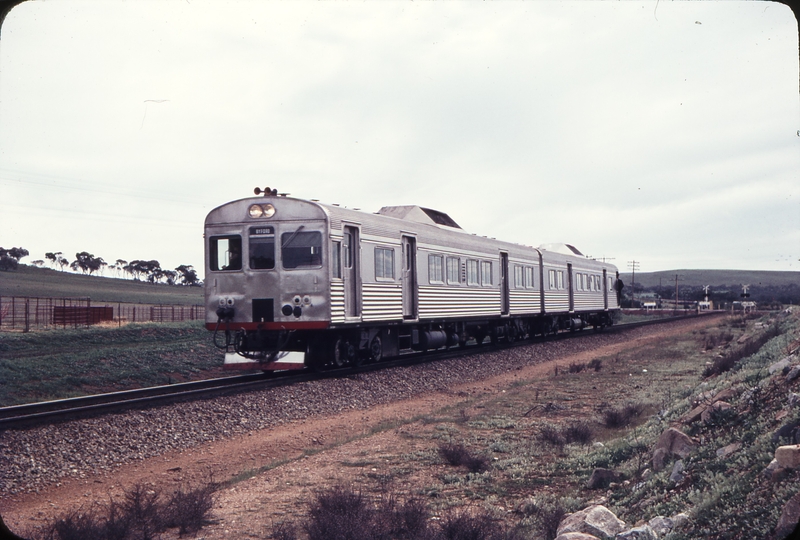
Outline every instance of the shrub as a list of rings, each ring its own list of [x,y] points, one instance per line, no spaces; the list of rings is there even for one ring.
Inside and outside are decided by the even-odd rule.
[[[587,364],[587,368],[592,369],[596,372],[600,371],[602,367],[602,361],[599,359],[593,359]]]
[[[489,461],[488,457],[480,455],[472,455],[462,444],[444,444],[439,446],[439,452],[443,459],[449,464],[453,466],[466,466],[470,472],[476,473],[486,471],[489,467]]]
[[[615,408],[605,408],[602,412],[603,424],[609,428],[620,428],[629,425],[633,419],[641,415],[644,409],[643,404],[633,403],[629,403],[621,407]]]
[[[586,364],[576,363],[572,362],[574,363],[570,363],[568,370],[569,370],[569,373],[578,373],[582,371],[586,368]]]
[[[171,527],[178,527],[180,536],[188,532],[196,532],[207,522],[209,514],[213,506],[213,494],[217,486],[213,484],[186,492],[180,490],[173,494],[168,501],[164,502],[159,492],[148,488],[141,484],[137,484],[123,494],[122,501],[111,499],[108,504],[101,506],[94,505],[87,511],[77,510],[57,519],[43,528],[38,536],[38,540],[125,540],[129,539],[146,540],[157,538],[160,533]]]
[[[580,444],[587,444],[592,441],[593,433],[591,428],[586,422],[580,422],[566,427],[563,431],[563,436],[567,443],[571,443],[576,442]]]
[[[540,440],[551,445],[560,447],[566,444],[566,440],[558,428],[549,424],[545,424],[540,429],[538,437]]]

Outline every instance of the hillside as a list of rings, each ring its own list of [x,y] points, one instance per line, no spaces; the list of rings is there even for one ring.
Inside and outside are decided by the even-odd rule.
[[[190,305],[203,303],[203,287],[172,286],[163,284],[153,284],[125,279],[77,274],[30,266],[21,264],[16,271],[0,272],[0,296],[61,297],[88,297],[97,302],[124,302]]]
[[[762,287],[782,287],[800,284],[800,272],[784,271],[713,270],[696,270],[681,269],[676,270],[653,272],[636,272],[635,283],[645,288],[666,287],[674,287],[676,273],[679,277],[678,286],[701,287],[708,285],[727,288],[739,287],[743,284]],[[626,285],[631,283],[631,273],[621,273],[620,276]]]

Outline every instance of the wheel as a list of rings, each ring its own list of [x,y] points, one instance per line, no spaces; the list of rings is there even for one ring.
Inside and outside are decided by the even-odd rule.
[[[517,330],[515,326],[511,325],[506,327],[506,334],[507,342],[511,344],[512,344],[517,341]]]
[[[382,342],[381,337],[377,335],[370,341],[370,350],[369,348],[370,360],[373,362],[377,362],[381,361],[383,355],[382,346]]]
[[[331,358],[332,362],[335,367],[340,368],[346,364],[347,360],[347,352],[346,348],[348,343],[340,337],[335,339],[333,343],[333,347],[331,353]]]

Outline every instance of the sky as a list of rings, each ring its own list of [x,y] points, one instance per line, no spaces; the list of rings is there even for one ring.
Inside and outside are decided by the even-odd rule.
[[[374,212],[385,206],[414,204],[446,212],[468,232],[527,245],[566,242],[627,272],[635,260],[637,272],[679,269],[800,270],[800,108],[797,22],[787,5],[757,1],[443,1],[296,2],[169,0],[51,0],[24,2],[10,11],[0,30],[0,246],[28,248],[27,264],[59,250],[70,260],[85,250],[111,264],[118,259],[157,259],[165,269],[187,264],[203,269],[203,221],[210,209],[268,186],[295,196]]]

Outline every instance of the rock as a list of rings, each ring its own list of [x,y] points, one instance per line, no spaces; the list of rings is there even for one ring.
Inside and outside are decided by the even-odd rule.
[[[682,460],[677,460],[674,465],[671,473],[669,479],[672,483],[678,484],[683,481],[684,477],[683,473],[685,469],[684,465]]]
[[[788,405],[792,408],[797,406],[800,402],[800,394],[795,393],[790,391],[789,393],[788,400]]]
[[[781,446],[775,450],[774,458],[777,462],[779,467],[794,469],[800,466],[800,444],[793,445]]]
[[[614,540],[658,540],[658,537],[652,528],[648,525],[643,525],[617,534]]]
[[[800,442],[800,422],[794,421],[783,425],[774,433],[771,439],[773,443],[777,443],[782,438],[787,438],[794,443]]]
[[[799,377],[800,377],[800,366],[793,366],[786,376],[786,380],[790,382],[793,381]]]
[[[703,412],[706,410],[707,406],[706,404],[702,404],[695,407],[688,412],[681,416],[677,421],[683,424],[690,424],[699,420]]]
[[[691,403],[692,407],[696,407],[699,405],[710,405],[715,395],[715,392],[710,390],[701,393],[691,399]]]
[[[608,487],[610,483],[619,481],[622,476],[621,474],[612,470],[603,468],[595,468],[587,484],[587,489],[599,489]]]
[[[600,538],[607,536],[613,537],[617,534],[625,529],[625,523],[617,518],[612,512],[603,506],[597,505],[593,505],[572,514],[567,515],[559,525],[557,532],[558,537],[563,533],[578,532],[596,536]]]
[[[732,406],[726,402],[722,401],[717,401],[705,410],[701,415],[701,420],[707,424],[711,422],[713,418],[714,412],[732,409]]]
[[[776,524],[774,537],[780,539],[785,538],[793,532],[797,526],[800,519],[800,492],[798,492],[786,503],[783,509],[777,525]]]
[[[690,519],[688,514],[682,512],[675,515],[670,518],[673,523],[673,528],[677,529],[689,523]]]
[[[716,451],[716,455],[719,457],[726,457],[740,449],[742,445],[739,441],[725,446],[721,448]]]
[[[771,481],[776,482],[781,480],[788,475],[788,469],[781,467],[776,459],[773,459],[767,467],[761,472],[767,479]]]
[[[791,356],[782,359],[774,363],[768,367],[768,371],[770,375],[774,374],[774,373],[782,371],[786,367],[787,367],[791,364],[792,358]]]
[[[600,540],[596,536],[588,534],[577,532],[571,532],[558,535],[555,540]]]
[[[668,517],[660,516],[656,516],[649,521],[648,524],[655,533],[659,536],[663,536],[670,532],[674,528],[674,523],[672,519]]]
[[[669,428],[660,435],[653,452],[653,467],[655,471],[661,470],[667,457],[671,455],[676,455],[682,458],[687,457],[697,446],[692,439],[682,432],[674,428]]]

